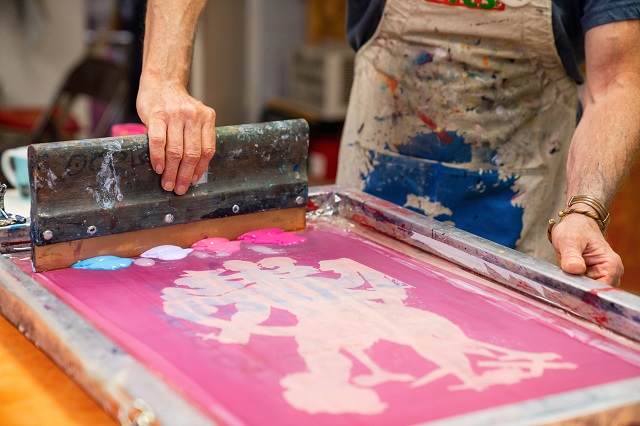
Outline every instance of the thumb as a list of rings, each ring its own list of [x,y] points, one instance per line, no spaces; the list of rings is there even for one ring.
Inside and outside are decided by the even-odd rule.
[[[577,247],[572,244],[566,244],[560,251],[560,255],[561,259],[560,266],[562,270],[568,273],[578,275],[582,275],[586,273],[587,267],[584,259],[582,255],[583,251],[578,247]]]

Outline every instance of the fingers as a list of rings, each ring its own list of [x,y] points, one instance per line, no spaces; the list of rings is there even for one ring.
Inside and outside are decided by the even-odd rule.
[[[184,149],[184,125],[180,119],[172,118],[169,122],[169,126],[167,130],[167,144],[165,148],[165,166],[164,171],[162,174],[162,187],[167,191],[173,191],[176,185],[176,179],[182,158],[182,154]]]
[[[558,264],[567,273],[578,275],[583,275],[608,285],[619,286],[624,270],[621,258],[609,245],[592,219],[576,215],[566,216],[554,229],[552,238],[557,254]]]
[[[556,251],[556,256],[558,263],[562,270],[570,274],[581,275],[585,274],[587,270],[587,266],[583,256],[587,243],[583,238],[572,237],[573,232],[580,232],[580,228],[576,227],[575,223],[570,220],[572,218],[566,217],[553,229],[552,238],[552,242]]]
[[[585,275],[590,278],[615,287],[619,287],[621,283],[621,278],[624,273],[624,268],[620,256],[616,253],[607,245],[608,249],[606,253],[602,258],[601,263],[595,263],[592,267],[588,267]]]
[[[148,132],[150,156],[150,161],[152,166],[156,173],[161,174],[163,173],[165,166],[165,152],[167,128],[166,122],[160,118],[154,118],[149,121],[148,126]]]
[[[215,132],[215,111],[210,108],[210,119],[205,122],[202,127],[201,140],[201,148],[200,159],[195,169],[191,182],[194,183],[200,179],[207,171],[208,165],[214,154],[216,145]]]
[[[562,250],[561,248],[560,261],[560,267],[566,272],[572,274],[579,275],[584,275],[587,271],[587,266],[583,257],[583,248],[570,245],[566,244]]]
[[[184,113],[184,122],[181,137],[179,141],[182,142],[181,147],[181,158],[175,158],[175,164],[177,176],[171,176],[165,177],[163,174],[163,180],[174,177],[175,181],[175,193],[181,195],[185,193],[192,179],[196,166],[200,160],[202,135],[201,134],[201,126],[198,113],[194,106],[190,105]],[[176,141],[178,144],[178,139],[176,136]]]
[[[166,148],[166,167],[163,177],[163,188],[169,191],[173,189],[177,195],[183,195],[187,190],[190,183],[195,183],[206,171],[215,151],[215,111],[199,102],[184,108],[182,116],[183,120],[176,123],[174,135],[171,131],[172,125],[168,134],[169,141]]]

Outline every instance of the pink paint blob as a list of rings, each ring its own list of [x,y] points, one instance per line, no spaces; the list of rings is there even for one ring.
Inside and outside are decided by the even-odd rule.
[[[267,229],[251,231],[240,236],[238,240],[244,241],[256,244],[273,244],[283,246],[298,244],[308,241],[305,237],[301,237],[292,232],[284,232],[283,230],[276,228],[269,228]]]
[[[194,243],[191,247],[197,250],[203,250],[210,253],[223,253],[223,252],[228,254],[236,252],[240,250],[241,241],[231,241],[225,238],[213,237],[215,238],[207,238]]]
[[[244,240],[251,241],[257,238],[263,238],[267,236],[272,236],[284,233],[283,229],[275,228],[266,228],[264,229],[256,230],[248,232],[244,234],[237,238],[239,240]]]
[[[229,242],[230,240],[226,238],[216,237],[212,237],[214,238],[206,238],[202,240],[198,241],[191,246],[192,248],[199,249],[203,249],[209,246],[211,246],[222,243]]]

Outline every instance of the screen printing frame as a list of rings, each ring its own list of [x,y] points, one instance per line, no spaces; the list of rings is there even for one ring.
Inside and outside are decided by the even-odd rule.
[[[311,220],[342,218],[357,227],[362,227],[440,258],[461,268],[489,279],[500,286],[569,314],[578,321],[600,328],[612,338],[636,348],[640,346],[640,297],[607,286],[591,279],[566,274],[556,266],[530,257],[367,194],[334,186],[310,188],[308,214]],[[182,424],[187,418],[190,425],[207,425],[213,422],[167,384],[8,259],[0,256],[0,312],[54,361],[110,414],[124,424],[167,424]],[[429,423],[433,425],[480,424],[533,424],[613,420],[624,422],[640,417],[640,378],[629,380],[496,408]],[[1,251],[9,256],[28,256],[28,251],[21,244],[28,235],[28,224],[0,228]]]

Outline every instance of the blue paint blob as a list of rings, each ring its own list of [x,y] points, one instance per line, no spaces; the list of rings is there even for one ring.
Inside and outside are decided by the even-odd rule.
[[[464,139],[454,131],[448,131],[444,132],[451,138],[451,143],[444,143],[437,134],[432,132],[426,133],[419,133],[411,139],[404,145],[397,145],[398,153],[413,157],[451,163],[466,163],[471,161],[472,157],[472,149],[470,145],[466,144]]]
[[[133,259],[117,257],[118,256],[99,256],[77,262],[71,266],[72,268],[94,270],[115,270],[129,267],[133,263]]]
[[[450,167],[440,163],[419,158],[402,157],[369,151],[368,168],[371,173],[360,175],[364,182],[364,191],[399,205],[405,205],[408,193],[421,197],[426,197],[433,202],[437,202],[452,211],[452,215],[440,214],[434,218],[440,221],[452,221],[456,227],[508,247],[514,248],[522,230],[523,208],[511,205],[511,200],[516,194],[511,188],[517,178],[501,179],[496,170],[473,170]],[[416,208],[407,207],[419,213],[426,213]]]

